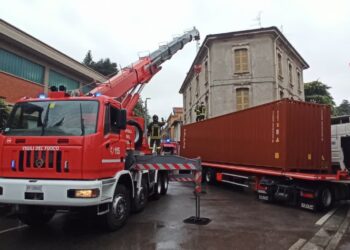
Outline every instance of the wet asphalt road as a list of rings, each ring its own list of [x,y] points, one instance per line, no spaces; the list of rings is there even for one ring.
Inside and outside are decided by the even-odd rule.
[[[202,196],[201,203],[201,215],[212,220],[210,224],[203,226],[184,224],[182,220],[195,214],[193,191],[192,185],[180,183],[171,183],[168,194],[157,201],[150,201],[143,212],[131,216],[126,226],[116,232],[111,233],[103,231],[96,222],[71,214],[57,214],[47,226],[40,228],[33,228],[24,226],[13,216],[0,215],[0,249],[126,249],[266,249],[327,249],[350,249],[350,234],[349,229],[348,204],[341,205],[329,219],[322,225],[314,225],[324,214],[319,214],[295,208],[268,204],[257,201],[253,193],[248,191],[244,192],[221,186],[217,187],[211,186],[207,187],[207,193]]]

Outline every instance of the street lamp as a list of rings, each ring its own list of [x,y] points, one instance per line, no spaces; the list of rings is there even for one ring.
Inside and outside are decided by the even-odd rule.
[[[148,120],[147,114],[148,112],[147,105],[147,101],[151,99],[152,98],[147,98],[149,97],[145,98],[145,113],[144,117],[145,123],[145,127],[144,132],[145,130],[145,136],[147,136],[147,132]]]

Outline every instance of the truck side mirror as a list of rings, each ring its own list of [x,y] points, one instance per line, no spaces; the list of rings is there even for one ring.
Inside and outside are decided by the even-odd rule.
[[[117,114],[117,129],[120,129],[125,130],[127,125],[127,113],[125,109],[118,109]]]

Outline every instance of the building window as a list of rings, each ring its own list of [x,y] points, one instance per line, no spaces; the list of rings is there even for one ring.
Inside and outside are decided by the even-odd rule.
[[[3,71],[14,75],[33,82],[42,84],[44,80],[44,67],[40,65],[26,59],[3,49],[0,49],[0,71]]]
[[[198,98],[199,94],[199,89],[200,91],[199,84],[199,75],[197,75],[196,78],[196,95]]]
[[[205,70],[204,72],[205,74],[204,73],[205,77],[205,83],[208,83],[208,62],[206,61],[204,65]]]
[[[236,89],[236,109],[237,111],[245,109],[249,107],[249,89],[247,88],[238,88],[240,89]]]
[[[235,71],[235,73],[247,73],[249,72],[248,63],[248,49],[244,48],[240,49],[235,49],[234,52]]]
[[[54,86],[58,87],[61,85],[65,86],[67,90],[74,90],[79,88],[79,82],[68,77],[55,71],[51,70],[50,69],[49,76],[49,87]]]
[[[283,77],[282,68],[282,56],[279,52],[278,55],[278,76],[282,78]]]
[[[302,86],[301,81],[301,75],[299,70],[297,70],[297,78],[298,90],[301,91],[302,89],[302,87],[301,84]]]
[[[289,83],[292,88],[293,86],[293,67],[291,63],[292,62],[288,62],[288,69]]]
[[[280,99],[283,99],[284,98],[284,94],[283,90],[280,90]]]
[[[192,104],[192,89],[193,88],[189,87],[189,106],[193,105]]]

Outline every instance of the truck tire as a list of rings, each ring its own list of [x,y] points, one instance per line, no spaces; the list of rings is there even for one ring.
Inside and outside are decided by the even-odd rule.
[[[168,190],[169,180],[168,172],[161,172],[161,189],[160,194],[162,195],[166,195]]]
[[[332,190],[329,186],[323,186],[325,187],[320,187],[320,188],[317,193],[317,210],[320,211],[326,211],[333,207],[334,201],[334,196]]]
[[[130,194],[127,188],[123,185],[117,185],[114,195],[112,203],[109,204],[110,206],[109,212],[102,216],[102,221],[106,229],[110,231],[114,231],[120,228],[125,224],[130,213],[130,204],[131,206],[130,198]]]
[[[18,217],[22,223],[32,226],[39,226],[43,225],[47,223],[52,219],[55,214],[55,209],[47,207],[40,206],[20,205],[18,211]]]
[[[135,131],[136,135],[134,144],[135,145],[135,149],[138,150],[142,147],[143,136],[143,132],[141,127],[137,122],[133,120],[130,120],[126,123],[129,123],[127,124],[135,127]]]
[[[216,178],[215,180],[216,173],[215,169],[209,168],[205,168],[204,171],[204,179],[206,183],[211,184],[215,184],[216,182]]]
[[[154,188],[154,192],[152,196],[152,199],[155,200],[159,200],[161,196],[162,188],[162,179],[161,174],[162,176],[161,172],[158,172],[157,181],[157,183],[155,183]]]
[[[141,189],[139,194],[136,194],[132,204],[132,212],[136,213],[140,212],[146,207],[148,200],[148,187],[146,179],[143,178],[141,184]]]

